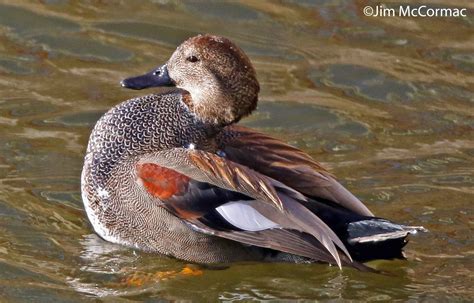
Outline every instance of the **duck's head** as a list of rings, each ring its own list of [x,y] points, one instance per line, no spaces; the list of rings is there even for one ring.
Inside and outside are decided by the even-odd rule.
[[[198,35],[183,42],[175,51],[167,63],[144,75],[126,79],[121,82],[123,87],[134,89],[142,89],[150,87],[175,86],[189,92],[189,96],[185,96],[183,100],[196,115],[206,122],[221,125],[227,125],[237,121],[249,114],[256,108],[258,98],[259,86],[254,69],[249,59],[241,49],[229,40],[223,37],[208,35]]]

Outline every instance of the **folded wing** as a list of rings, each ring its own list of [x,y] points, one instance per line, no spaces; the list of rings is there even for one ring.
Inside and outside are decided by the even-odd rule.
[[[310,235],[319,242],[319,247],[303,239],[298,240],[306,244],[305,249],[319,251],[323,251],[332,258],[333,262],[341,266],[340,251],[344,256],[344,260],[352,261],[347,249],[335,233],[319,218],[302,204],[307,199],[302,194],[278,181],[253,170],[245,166],[228,160],[215,154],[193,149],[178,148],[150,154],[141,158],[140,162],[137,167],[137,174],[148,194],[177,216],[203,230],[203,223],[214,235],[230,238],[228,234],[219,233],[217,228],[210,227],[211,224],[204,224],[206,215],[216,211],[231,226],[235,229],[240,230],[239,237],[257,232],[264,233],[265,237],[272,237],[268,230],[289,230]],[[266,241],[266,246],[257,243],[253,245],[271,248],[283,251],[295,250],[290,243],[271,244],[271,241]],[[255,220],[252,225],[250,221],[240,220],[244,216],[250,216],[249,210]],[[163,173],[173,177],[164,180],[160,179]],[[150,171],[159,170],[159,174],[154,174]]]

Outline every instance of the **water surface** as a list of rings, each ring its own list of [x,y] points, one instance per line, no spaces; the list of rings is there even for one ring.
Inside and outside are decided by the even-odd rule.
[[[472,16],[461,19],[368,18],[361,13],[367,1],[256,1],[199,3],[194,1],[102,1],[83,2],[56,0],[52,1],[0,1],[0,293],[1,301],[68,302],[103,300],[113,302],[159,299],[174,300],[231,300],[353,299],[359,301],[473,300],[474,220],[472,203],[474,199],[474,49]],[[183,262],[137,251],[104,242],[93,234],[82,206],[79,187],[83,156],[91,129],[102,113],[119,102],[144,93],[120,89],[118,83],[122,78],[144,72],[165,61],[182,40],[197,33],[207,32],[227,36],[236,42],[249,54],[257,70],[262,89],[258,111],[242,123],[269,133],[305,150],[324,164],[378,215],[408,224],[425,226],[430,232],[411,239],[406,251],[408,261],[371,261],[370,266],[389,272],[388,277],[320,265],[269,264],[249,263],[218,267],[186,269]],[[468,1],[443,1],[448,7],[474,6]]]

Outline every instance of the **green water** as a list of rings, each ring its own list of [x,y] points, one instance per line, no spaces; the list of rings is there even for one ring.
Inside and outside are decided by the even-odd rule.
[[[474,215],[474,64],[473,15],[460,19],[364,17],[363,6],[376,2],[335,0],[303,1],[184,2],[180,1],[13,1],[0,1],[0,302],[58,302],[97,301],[113,302],[171,300],[283,300],[430,301],[474,301]],[[248,53],[257,69],[262,89],[258,111],[242,123],[267,132],[303,149],[324,164],[378,215],[408,224],[425,226],[430,232],[412,238],[406,250],[408,261],[371,261],[370,266],[389,272],[388,277],[318,264],[309,265],[248,263],[216,268],[201,268],[203,274],[195,276],[180,273],[186,263],[106,243],[95,236],[85,216],[79,190],[82,161],[91,128],[102,113],[119,102],[148,92],[126,91],[117,84],[123,78],[147,71],[164,62],[183,39],[204,32],[223,35],[232,39]],[[435,1],[440,6],[474,8],[470,1],[445,1]]]

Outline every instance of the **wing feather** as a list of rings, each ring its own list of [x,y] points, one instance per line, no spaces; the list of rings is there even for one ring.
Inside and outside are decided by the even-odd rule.
[[[257,172],[249,168],[214,154],[199,150],[192,150],[181,148],[175,149],[154,153],[143,157],[141,161],[152,163],[176,171],[194,180],[212,184],[230,191],[239,192],[253,198],[250,205],[267,218],[287,229],[295,229],[312,235],[323,245],[332,256],[338,265],[342,266],[337,247],[351,260],[350,255],[344,245],[334,232],[319,218],[299,202],[307,200],[303,195],[278,181]],[[181,218],[189,220],[191,216]]]
[[[270,229],[259,231],[238,231],[218,230],[214,229],[199,221],[188,222],[193,229],[203,232],[250,245],[267,248],[274,250],[296,255],[304,257],[321,262],[337,265],[333,257],[322,244],[315,240],[309,235],[295,230],[279,229]],[[363,271],[377,272],[375,270],[356,261],[351,261],[345,254],[340,254],[341,262],[344,266],[351,266]]]
[[[373,216],[373,214],[362,202],[336,181],[334,177],[321,165],[304,152],[290,145],[269,136],[248,128],[236,125],[226,127],[216,138],[218,146],[225,154],[228,159],[232,161],[252,168],[264,175],[268,176],[309,197],[320,198],[331,201],[364,216]]]

